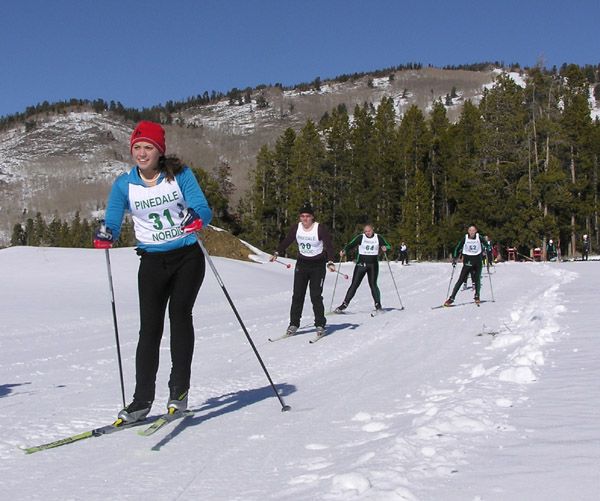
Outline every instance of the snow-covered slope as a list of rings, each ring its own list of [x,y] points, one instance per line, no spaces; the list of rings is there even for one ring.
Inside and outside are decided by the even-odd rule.
[[[245,263],[219,258],[213,260],[282,396],[293,409],[284,414],[210,269],[197,302],[194,317],[197,338],[190,403],[195,415],[151,437],[140,437],[131,429],[27,456],[18,447],[50,441],[112,421],[121,402],[105,257],[103,251],[12,248],[0,251],[2,322],[0,361],[0,470],[4,497],[16,499],[169,499],[188,500],[341,499],[410,500],[597,499],[599,488],[600,433],[598,423],[600,367],[595,308],[600,272],[598,262],[549,264],[513,263],[496,265],[493,275],[484,277],[482,297],[488,300],[479,308],[470,303],[449,309],[430,309],[444,299],[451,270],[449,264],[382,265],[380,279],[385,314],[370,317],[372,304],[366,284],[361,287],[347,314],[327,316],[330,335],[316,344],[308,344],[309,333],[271,344],[266,339],[283,331],[287,325],[293,271],[272,263]],[[138,325],[136,285],[137,257],[132,249],[115,249],[111,254],[127,395],[133,391],[134,359]],[[159,413],[166,402],[169,361],[168,328],[164,339],[153,415]],[[323,292],[327,309],[341,300],[349,282],[329,273]],[[401,312],[390,270],[396,281],[405,309]],[[306,302],[303,323],[311,325],[311,308]],[[471,291],[460,292],[457,303],[467,302]],[[342,271],[350,273],[353,265],[345,264]]]

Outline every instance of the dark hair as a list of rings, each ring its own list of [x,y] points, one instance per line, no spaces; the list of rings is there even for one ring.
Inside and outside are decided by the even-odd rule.
[[[173,155],[167,156],[161,156],[159,159],[159,170],[165,173],[166,181],[172,182],[177,174],[181,172],[185,165],[179,158]]]

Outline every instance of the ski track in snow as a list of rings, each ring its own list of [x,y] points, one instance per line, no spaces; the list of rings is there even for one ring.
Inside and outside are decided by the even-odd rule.
[[[492,276],[496,300],[480,307],[429,310],[442,299],[448,284],[450,265],[421,263],[407,267],[391,264],[406,310],[400,310],[387,265],[382,265],[379,283],[388,314],[369,318],[372,302],[366,283],[361,286],[346,315],[328,315],[328,338],[309,346],[310,333],[269,344],[266,338],[281,334],[287,326],[293,272],[279,267],[216,260],[223,279],[269,371],[293,411],[278,415],[277,403],[248,343],[209,269],[194,313],[197,338],[190,406],[197,414],[173,426],[167,435],[147,440],[126,431],[26,457],[17,447],[49,441],[110,422],[118,408],[114,339],[101,258],[86,251],[33,250],[20,248],[3,251],[5,273],[19,283],[10,267],[31,260],[31,272],[40,285],[29,293],[30,279],[16,288],[41,308],[40,319],[26,324],[11,316],[3,339],[11,340],[0,366],[3,381],[17,388],[1,399],[0,472],[6,480],[5,493],[34,499],[107,498],[137,499],[156,496],[172,499],[344,499],[409,500],[436,498],[444,482],[452,482],[469,462],[475,450],[490,437],[518,431],[511,423],[511,408],[527,402],[529,389],[541,376],[551,344],[561,340],[560,319],[565,314],[561,286],[575,279],[578,273],[553,265],[502,264]],[[125,249],[113,251],[113,265],[122,276],[115,286],[126,387],[132,389],[137,327],[135,288],[136,258]],[[55,285],[43,279],[45,266],[64,267],[73,258],[76,275],[79,270],[92,284],[82,285],[73,306],[63,306],[70,298],[53,298]],[[167,398],[168,360],[168,329],[166,325],[153,414]],[[168,460],[178,458],[181,447],[187,459],[173,472]],[[328,310],[334,282],[329,276],[323,295]],[[350,283],[338,280],[334,308]],[[307,297],[302,324],[311,325],[313,315]],[[152,485],[140,485],[139,479],[149,468],[153,473]],[[2,301],[17,309],[22,300],[5,294]],[[482,298],[490,300],[489,277],[483,278]],[[89,477],[86,490],[77,483],[84,471]],[[93,472],[85,469],[86,458],[92,457]],[[36,481],[45,483],[43,495],[36,490]],[[351,274],[352,263],[342,265],[342,271]],[[48,301],[60,312],[42,309]],[[64,484],[73,489],[65,498]],[[31,478],[31,485],[22,485],[25,477]]]
[[[335,448],[345,448],[357,452],[348,454],[348,472],[334,475],[329,471],[299,475],[290,480],[290,485],[321,482],[332,483],[329,492],[321,499],[345,499],[356,496],[366,499],[419,499],[406,487],[414,483],[421,484],[431,477],[448,477],[459,472],[461,465],[466,464],[469,450],[476,447],[482,436],[514,431],[504,410],[527,398],[524,386],[536,381],[538,368],[544,364],[543,346],[554,341],[559,330],[556,318],[566,310],[561,304],[560,284],[573,280],[576,274],[550,270],[545,267],[542,272],[556,276],[556,282],[536,299],[511,311],[510,330],[513,334],[498,337],[476,355],[485,362],[463,365],[459,375],[440,381],[440,385],[419,387],[417,395],[408,395],[404,402],[397,401],[393,407],[385,412],[364,411],[351,416],[347,425],[359,437],[350,443],[336,444]],[[309,470],[315,469],[315,463],[325,469],[334,463],[320,449],[327,449],[327,445],[320,445],[317,456],[300,467]],[[513,402],[514,389],[506,385],[517,386],[517,402]],[[364,452],[372,443],[378,452]],[[298,492],[283,492],[282,498]]]

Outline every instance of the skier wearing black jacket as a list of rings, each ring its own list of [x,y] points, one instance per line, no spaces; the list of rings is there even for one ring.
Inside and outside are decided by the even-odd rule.
[[[462,284],[466,282],[469,274],[475,289],[474,301],[479,305],[480,299],[481,276],[483,261],[484,244],[475,225],[471,225],[468,229],[467,233],[458,243],[453,251],[452,262],[454,268],[458,259],[462,254],[463,266],[459,277],[449,298],[445,301],[444,306],[451,306]]]
[[[326,226],[315,221],[313,207],[306,202],[299,212],[300,222],[292,226],[287,235],[280,243],[271,260],[272,262],[281,254],[295,241],[298,245],[299,253],[295,268],[292,301],[290,312],[290,323],[285,334],[290,336],[296,334],[301,318],[307,286],[309,288],[318,336],[324,335],[326,322],[322,293],[327,267],[331,272],[335,271],[335,265],[333,261],[334,252],[331,234]]]
[[[367,275],[376,310],[381,310],[381,299],[377,281],[379,270],[378,257],[380,251],[385,252],[391,247],[384,237],[375,233],[372,224],[365,225],[362,233],[354,237],[340,252],[341,257],[353,249],[358,248],[352,282],[345,296],[343,303],[336,308],[335,312],[340,313],[347,308],[351,300],[354,296],[365,275]]]

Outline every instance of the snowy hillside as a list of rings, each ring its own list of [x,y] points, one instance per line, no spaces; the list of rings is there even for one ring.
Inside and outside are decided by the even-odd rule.
[[[2,322],[0,361],[0,474],[3,496],[8,499],[76,500],[265,500],[497,500],[598,499],[600,476],[600,348],[597,341],[597,302],[600,265],[596,262],[498,264],[483,283],[483,304],[431,309],[444,299],[451,270],[449,263],[390,264],[405,308],[402,312],[388,268],[383,262],[380,280],[385,313],[373,318],[367,284],[363,284],[346,315],[328,315],[329,337],[310,345],[308,333],[271,344],[267,338],[282,333],[287,326],[293,271],[273,263],[245,263],[215,257],[214,261],[290,412],[283,412],[210,269],[193,312],[197,338],[189,403],[195,414],[150,437],[140,437],[133,428],[26,456],[19,447],[41,444],[111,422],[120,408],[121,400],[105,258],[103,251],[42,248],[11,248],[0,251]],[[128,400],[132,394],[138,323],[136,280],[138,259],[131,248],[110,251]],[[166,400],[169,354],[167,332],[163,341],[156,399],[151,415],[160,414]],[[328,274],[323,297],[329,310],[336,275]],[[339,277],[333,304],[340,302],[349,282]],[[469,301],[472,291],[460,292],[457,303]],[[313,319],[307,303],[303,321],[308,327]],[[350,273],[353,265],[345,264],[342,271]]]
[[[76,211],[80,211],[81,217],[90,218],[90,213],[103,205],[112,181],[121,173],[128,169],[127,141],[130,133],[128,127],[114,117],[92,112],[73,112],[37,120],[36,126],[14,128],[0,132],[0,245],[9,244],[14,223],[24,223],[27,217],[35,217],[37,212],[41,212],[48,222],[56,215],[62,219],[72,219]]]
[[[319,121],[325,113],[343,104],[352,115],[355,106],[366,102],[378,106],[384,97],[392,98],[398,122],[410,107],[415,105],[426,112],[431,111],[433,103],[440,100],[445,104],[449,120],[454,121],[459,117],[464,101],[479,102],[485,88],[490,88],[502,70],[473,71],[424,68],[420,70],[398,71],[389,76],[373,78],[368,75],[342,82],[324,81],[318,90],[312,88],[285,90],[275,85],[253,91],[249,103],[230,105],[229,99],[202,106],[190,106],[172,115],[174,125],[166,125],[169,153],[175,153],[191,165],[213,171],[226,162],[231,168],[231,180],[235,187],[230,206],[235,206],[248,187],[249,179],[248,173],[255,165],[256,154],[263,145],[271,144],[289,127],[299,130],[308,120]],[[112,180],[129,165],[128,139],[132,126],[117,115],[74,109],[65,114],[40,114],[17,126],[0,131],[0,246],[8,245],[14,225],[41,212],[48,222],[56,215],[61,219],[71,219],[77,210],[86,219],[104,205]],[[590,105],[593,119],[600,115],[600,105],[591,96]],[[521,86],[526,85],[523,78],[517,71],[509,75]],[[257,101],[262,98],[269,104],[260,108]]]
[[[426,68],[421,70],[397,71],[394,78],[374,78],[371,86],[367,76],[341,83],[324,82],[319,91],[283,90],[275,85],[253,92],[250,103],[230,105],[227,98],[205,106],[191,106],[172,115],[174,125],[167,125],[168,151],[176,154],[192,166],[214,171],[223,163],[230,165],[232,180],[236,190],[232,198],[233,207],[248,187],[248,171],[254,167],[256,154],[263,145],[273,143],[288,126],[299,130],[309,119],[316,121],[342,103],[351,111],[355,105],[371,102],[376,106],[384,96],[392,96],[399,118],[411,104],[425,109],[432,101],[445,95],[454,87],[460,90],[461,98],[475,98],[495,76],[491,71],[480,72]],[[128,140],[133,125],[114,114],[75,108],[63,114],[41,113],[14,127],[0,130],[0,246],[8,244],[14,225],[25,221],[24,210],[33,218],[39,210],[49,222],[55,214],[62,219],[71,219],[77,210],[88,219],[94,210],[104,205],[111,181],[129,164]],[[448,116],[455,117],[461,108],[457,105],[450,107]],[[264,98],[269,106],[261,108],[257,103],[258,98]]]

